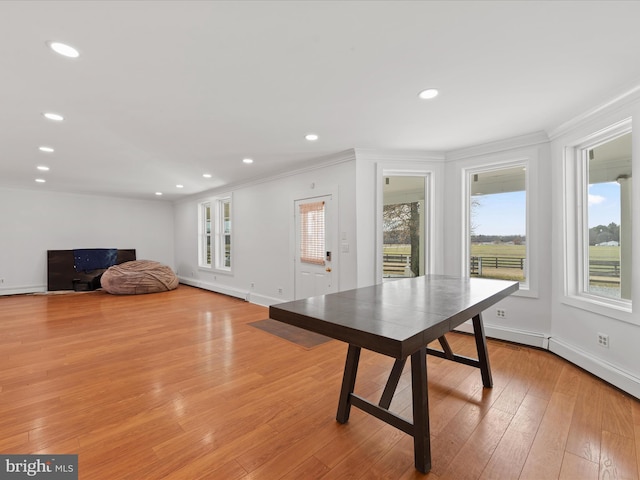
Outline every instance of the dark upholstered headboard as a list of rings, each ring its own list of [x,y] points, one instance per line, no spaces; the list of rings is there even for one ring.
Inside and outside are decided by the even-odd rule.
[[[86,271],[76,270],[76,259],[74,253],[79,250],[47,250],[47,290],[50,291],[78,289],[78,285],[85,285],[104,272],[107,268],[102,268]],[[118,264],[130,261],[136,260],[136,249],[118,249],[115,258],[114,264]],[[91,250],[108,250],[106,249],[82,249],[86,253],[91,253]]]

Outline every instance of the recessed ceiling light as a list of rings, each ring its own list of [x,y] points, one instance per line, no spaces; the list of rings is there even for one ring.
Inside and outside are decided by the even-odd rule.
[[[46,153],[50,153],[54,152],[54,149],[51,147],[45,146],[41,146],[40,145],[39,150]]]
[[[210,174],[206,173],[202,175],[204,176],[202,177],[206,178],[210,178],[213,176]]]
[[[56,121],[60,121],[64,120],[64,117],[61,115],[56,113],[50,112],[46,112],[42,115],[46,118],[50,120]]]
[[[45,166],[40,165],[42,166],[37,166],[37,169],[41,171],[49,171],[50,169],[49,167]]]
[[[305,134],[305,139],[309,141],[314,141],[318,140],[319,136],[316,134],[311,133],[306,135]]]
[[[429,88],[422,91],[418,94],[419,98],[424,99],[432,99],[436,97],[439,93],[438,89],[433,88]]]
[[[66,57],[73,58],[77,58],[79,55],[79,51],[73,47],[69,45],[59,42],[47,42],[48,46],[55,52]]]
[[[44,179],[38,178],[34,180],[38,183],[44,183],[47,181]]]
[[[161,192],[155,192],[155,195],[160,196],[164,194]]]
[[[253,159],[249,158],[244,158],[243,161],[243,163],[248,164],[252,164],[254,162]]]
[[[178,184],[177,183],[176,188],[184,188],[184,185],[180,184]]]

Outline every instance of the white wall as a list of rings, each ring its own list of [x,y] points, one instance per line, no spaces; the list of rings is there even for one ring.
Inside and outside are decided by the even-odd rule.
[[[636,177],[640,171],[640,97],[637,93],[624,97],[605,108],[596,109],[558,128],[556,132],[552,132],[551,152],[552,158],[552,191],[554,207],[551,218],[553,229],[552,271],[553,291],[551,311],[550,349],[589,371],[639,398],[640,393],[640,295],[640,189],[636,181],[633,188],[633,265],[632,294],[633,310],[632,314],[624,314],[594,305],[582,304],[587,308],[578,308],[579,303],[565,297],[564,283],[566,258],[564,228],[564,202],[563,157],[565,147],[575,145],[586,137],[629,117],[633,117],[632,128],[632,169]],[[610,349],[599,347],[597,340],[597,333],[609,334]]]
[[[268,305],[294,299],[293,249],[294,245],[293,229],[294,213],[293,205],[295,199],[332,194],[338,203],[339,242],[349,244],[349,252],[342,252],[340,248],[334,248],[334,271],[338,272],[339,289],[343,290],[356,287],[356,261],[355,168],[355,158],[352,150],[325,160],[317,166],[253,183],[220,190],[214,190],[177,202],[175,206],[176,246],[175,254],[178,274],[182,282],[219,292],[245,298],[254,303]],[[198,268],[197,214],[199,203],[208,198],[223,194],[232,194],[232,275]]]
[[[24,293],[45,291],[47,280],[47,250],[83,248],[135,248],[139,259],[151,259],[173,266],[173,207],[169,202],[137,200],[43,191],[0,188],[0,280],[0,294]]]

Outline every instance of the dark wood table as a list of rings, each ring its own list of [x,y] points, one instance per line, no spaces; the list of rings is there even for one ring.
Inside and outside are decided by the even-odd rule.
[[[351,406],[357,407],[414,437],[415,467],[425,473],[431,469],[431,462],[427,385],[426,353],[480,368],[484,387],[492,387],[492,379],[481,312],[519,289],[519,282],[438,275],[392,281],[368,287],[274,305],[269,308],[270,318],[349,343],[337,413],[337,422],[344,423],[348,422]],[[362,348],[396,358],[380,401],[375,404],[355,394],[354,389],[360,353]],[[411,356],[413,422],[409,421],[390,411],[389,407],[406,361]],[[470,318],[472,320],[478,359],[454,354],[444,335]],[[439,340],[442,350],[427,347],[433,340]]]

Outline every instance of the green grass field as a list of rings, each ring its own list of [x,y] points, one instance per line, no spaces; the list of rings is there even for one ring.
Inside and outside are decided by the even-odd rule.
[[[503,257],[526,258],[526,245],[511,245],[489,244],[471,244],[471,255],[476,256]]]
[[[608,246],[590,246],[589,251],[590,259],[593,260],[619,261],[620,257],[620,247]]]

